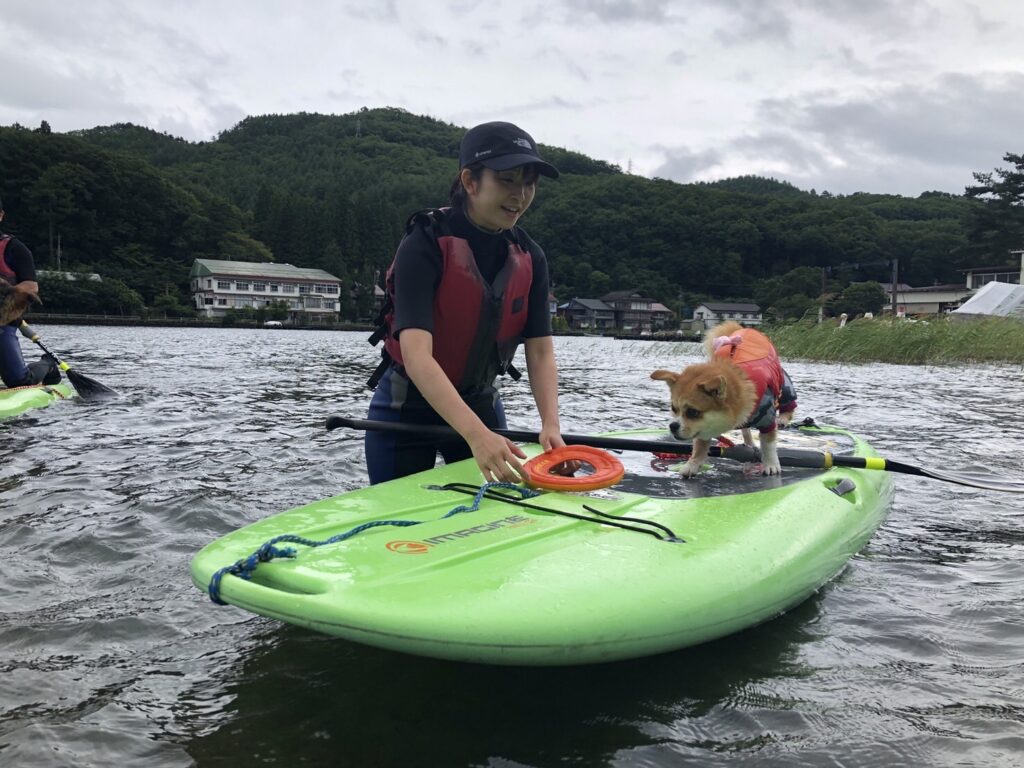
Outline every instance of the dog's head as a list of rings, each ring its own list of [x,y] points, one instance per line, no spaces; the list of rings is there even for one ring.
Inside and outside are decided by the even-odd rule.
[[[666,381],[670,390],[672,419],[669,426],[672,435],[679,440],[699,439],[710,440],[740,425],[754,405],[754,389],[749,380],[732,364],[720,361],[691,365],[679,374],[660,369],[651,373],[651,379]]]

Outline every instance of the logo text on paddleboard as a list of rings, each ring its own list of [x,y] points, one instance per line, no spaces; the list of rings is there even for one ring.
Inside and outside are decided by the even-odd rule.
[[[510,516],[487,523],[432,537],[420,541],[410,540],[393,540],[386,543],[386,548],[393,552],[404,554],[424,554],[432,547],[501,528],[516,527],[533,522],[531,518],[521,515],[510,515]]]

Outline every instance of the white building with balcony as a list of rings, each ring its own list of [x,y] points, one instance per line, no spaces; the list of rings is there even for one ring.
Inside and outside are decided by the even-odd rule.
[[[314,324],[337,321],[341,285],[340,279],[323,270],[297,267],[289,264],[259,263],[206,259],[195,259],[190,274],[190,287],[196,309],[200,316],[212,318],[224,316],[229,309],[264,308],[276,303],[284,303],[288,309],[289,321],[295,321],[301,316],[304,321]]]
[[[704,329],[708,329],[722,322],[730,320],[736,321],[746,326],[753,326],[762,324],[763,316],[760,307],[755,303],[704,302],[694,309],[693,320],[703,324]]]

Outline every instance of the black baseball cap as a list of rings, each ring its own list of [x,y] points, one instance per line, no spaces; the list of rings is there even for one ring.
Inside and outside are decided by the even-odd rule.
[[[539,173],[550,178],[557,178],[560,174],[555,167],[542,159],[537,150],[536,143],[530,135],[515,125],[507,122],[494,121],[475,126],[466,133],[461,142],[459,155],[460,169],[474,163],[481,163],[492,170],[501,171],[528,164],[536,165]]]

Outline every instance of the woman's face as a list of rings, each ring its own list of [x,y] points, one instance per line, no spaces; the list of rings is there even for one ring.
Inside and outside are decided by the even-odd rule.
[[[533,201],[535,195],[538,176],[534,165],[526,165],[508,170],[496,171],[485,167],[480,178],[475,181],[468,170],[463,170],[462,180],[467,192],[467,212],[474,223],[481,228],[492,231],[507,230],[514,226]]]

